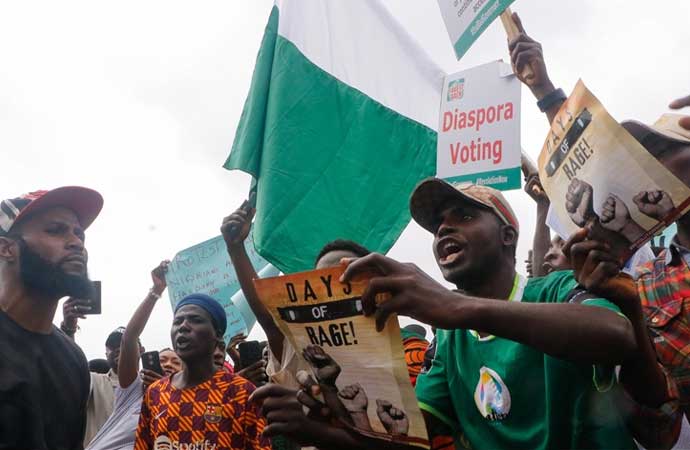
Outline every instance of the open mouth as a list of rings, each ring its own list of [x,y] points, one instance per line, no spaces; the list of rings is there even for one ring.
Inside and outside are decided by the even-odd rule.
[[[443,238],[437,244],[437,252],[439,260],[439,264],[443,266],[449,265],[454,263],[460,259],[464,253],[464,245],[452,238]]]
[[[175,341],[175,346],[177,350],[184,350],[188,348],[191,344],[191,340],[187,337],[185,336],[178,336]]]

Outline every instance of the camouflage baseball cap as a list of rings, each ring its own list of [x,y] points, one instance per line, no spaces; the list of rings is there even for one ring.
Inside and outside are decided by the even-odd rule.
[[[486,186],[477,185],[470,183],[450,183],[440,179],[432,177],[424,180],[417,185],[410,199],[410,211],[413,218],[419,225],[432,233],[436,232],[434,225],[442,207],[446,205],[448,200],[465,201],[492,210],[504,224],[511,225],[519,232],[519,224],[511,207],[500,191]]]
[[[65,207],[75,212],[82,226],[85,230],[95,219],[101,211],[103,204],[103,197],[97,192],[88,188],[73,186],[67,186],[54,189],[49,191],[41,190],[25,194],[18,197],[0,201],[0,236],[8,234],[16,222],[33,213],[45,209],[55,207]]]

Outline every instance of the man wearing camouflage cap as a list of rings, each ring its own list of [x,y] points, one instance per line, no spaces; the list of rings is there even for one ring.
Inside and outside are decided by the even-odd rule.
[[[81,449],[86,417],[86,405],[89,392],[89,371],[85,356],[72,340],[52,324],[58,301],[65,296],[88,298],[93,288],[87,274],[87,252],[85,246],[85,231],[98,215],[104,201],[96,191],[79,187],[64,187],[48,191],[39,191],[0,202],[0,448],[70,450]]]

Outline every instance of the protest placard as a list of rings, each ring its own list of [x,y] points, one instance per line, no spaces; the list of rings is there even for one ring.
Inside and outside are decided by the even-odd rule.
[[[521,160],[520,133],[520,103],[521,87],[510,66],[499,60],[446,76],[443,92],[437,143],[437,176],[449,181],[460,182],[466,181],[502,190],[519,189],[521,184],[520,166]]]
[[[339,400],[351,415],[357,431],[372,437],[407,443],[423,448],[429,448],[426,429],[408,374],[397,316],[391,316],[382,332],[376,332],[375,318],[363,316],[361,296],[369,281],[364,279],[344,284],[339,281],[344,269],[340,266],[326,269],[255,280],[255,284],[259,296],[290,343],[300,356],[304,350],[317,353],[323,357],[313,370],[313,375],[323,383],[336,386]]]
[[[648,240],[690,208],[690,189],[670,172],[615,120],[608,113],[594,95],[579,81],[573,92],[558,112],[539,157],[539,170],[541,182],[551,201],[552,217],[549,222],[557,225],[559,234],[567,237],[582,227],[589,228],[590,237],[609,243],[615,256],[623,263]]]
[[[511,4],[514,0],[438,0],[441,13],[458,60],[462,57],[486,28]]]
[[[194,293],[204,293],[219,301],[226,311],[228,326],[224,337],[226,342],[233,336],[240,333],[247,334],[256,320],[245,302],[238,301],[238,305],[233,304],[232,297],[237,293],[241,294],[239,282],[226,249],[226,245],[221,235],[181,251],[175,255],[170,264],[166,277],[171,305],[174,310],[178,302],[187,295]],[[254,267],[259,271],[267,267],[269,263],[255,251],[253,243],[253,233],[245,240],[245,248]],[[234,298],[239,301],[239,296]]]

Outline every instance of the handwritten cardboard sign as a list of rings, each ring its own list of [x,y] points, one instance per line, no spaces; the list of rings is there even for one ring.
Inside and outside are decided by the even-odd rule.
[[[230,337],[240,333],[248,333],[256,320],[244,300],[241,310],[232,300],[234,295],[239,294],[235,299],[239,300],[241,293],[239,282],[226,249],[226,245],[221,235],[213,238],[179,252],[172,260],[166,277],[171,305],[173,309],[182,298],[193,293],[204,293],[219,301],[226,311],[228,325],[225,336],[226,343]],[[270,264],[255,251],[253,243],[253,236],[251,232],[244,244],[252,264],[259,271]]]

